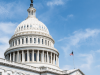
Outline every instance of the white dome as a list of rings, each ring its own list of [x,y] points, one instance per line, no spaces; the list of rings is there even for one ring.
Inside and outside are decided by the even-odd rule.
[[[28,17],[27,19],[20,23],[17,27],[15,31],[15,34],[23,32],[34,31],[35,32],[39,32],[47,34],[49,34],[49,32],[46,26],[35,17]]]

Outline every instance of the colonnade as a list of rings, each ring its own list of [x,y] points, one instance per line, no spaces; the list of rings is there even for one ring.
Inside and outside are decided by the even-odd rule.
[[[46,51],[44,50],[23,50],[19,51],[13,52],[9,54],[7,54],[5,58],[10,61],[19,62],[23,63],[28,62],[32,62],[43,63],[52,64],[58,66],[59,66],[59,55],[55,53]]]
[[[53,47],[53,42],[49,39],[44,38],[40,37],[36,36],[38,37],[28,36],[23,36],[25,37],[16,38],[10,41],[10,47],[17,46],[17,45],[30,44],[39,44],[48,46]]]

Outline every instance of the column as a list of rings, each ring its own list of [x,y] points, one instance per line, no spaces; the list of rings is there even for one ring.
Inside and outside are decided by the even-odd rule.
[[[26,38],[24,36],[24,44],[26,44]]]
[[[43,38],[43,45],[45,45],[45,38]]]
[[[46,62],[46,52],[45,54],[45,64]]]
[[[30,37],[28,35],[28,44],[30,44]]]
[[[15,39],[14,41],[14,47],[15,45]]]
[[[13,52],[13,60],[15,63],[15,52]]]
[[[27,50],[27,62],[29,62],[29,50]]]
[[[40,44],[42,44],[42,36],[40,39]]]
[[[18,44],[18,38],[17,40],[17,46]]]
[[[42,52],[42,63],[44,63],[44,49]]]
[[[34,62],[34,50],[32,50],[32,62]]]
[[[11,60],[11,52],[10,54],[10,62]]]
[[[47,53],[47,63],[49,63],[48,58],[48,50]]]
[[[52,51],[51,53],[51,65],[52,63]]]
[[[22,38],[20,38],[20,45],[22,45]]]
[[[19,51],[17,51],[17,62],[19,62]]]
[[[37,50],[37,62],[39,62],[39,50]]]
[[[53,63],[55,66],[55,53],[53,59]]]
[[[25,57],[24,50],[22,50],[22,62],[25,62]]]
[[[59,66],[59,55],[58,57],[58,68]]]
[[[36,37],[36,44],[38,44],[38,37]]]
[[[57,57],[57,53],[56,56],[56,65],[58,65]]]
[[[32,37],[32,44],[34,44],[34,37]]]

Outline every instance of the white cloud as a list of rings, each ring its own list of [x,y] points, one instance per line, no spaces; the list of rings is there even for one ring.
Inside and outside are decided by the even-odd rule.
[[[4,17],[4,19],[9,18],[14,18],[15,17],[16,19],[17,15],[23,16],[21,15],[24,15],[22,14],[26,12],[24,12],[25,8],[24,9],[25,6],[21,3],[20,2],[18,3],[14,2],[8,3],[1,2],[0,5],[0,16],[3,20]],[[22,9],[23,9],[23,10],[22,11]]]
[[[96,68],[100,68],[100,65],[97,65]]]
[[[48,7],[49,6],[58,5],[63,5],[64,3],[64,1],[62,0],[54,0],[47,2]]]
[[[86,62],[80,66],[81,68],[90,69],[93,62],[93,55],[91,54],[80,54],[80,59],[81,57],[82,62]]]
[[[90,38],[90,37],[94,38],[92,37],[96,37],[96,34],[97,36],[100,32],[100,30],[96,29],[90,30],[92,29],[87,29],[84,31],[81,30],[73,32],[73,35],[69,36],[70,37],[65,37],[57,41],[60,41],[58,42],[62,41],[66,41],[67,42],[65,46],[62,47],[62,48],[66,54],[67,55],[68,55],[68,51],[70,51],[72,47],[79,47],[81,45],[80,42],[85,41],[85,40]]]
[[[100,50],[95,51],[99,53],[100,53]]]
[[[10,23],[12,22],[5,23],[1,22],[3,23],[0,23],[0,58],[3,58],[4,56],[4,52],[9,46],[9,40],[14,33],[14,29],[16,28],[17,23]]]

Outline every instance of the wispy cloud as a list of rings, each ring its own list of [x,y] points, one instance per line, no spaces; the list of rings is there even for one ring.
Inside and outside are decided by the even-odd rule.
[[[81,30],[73,32],[73,35],[69,36],[70,37],[65,37],[57,41],[60,41],[58,42],[62,41],[66,41],[67,43],[65,44],[67,45],[61,48],[65,51],[64,52],[68,54],[67,51],[72,49],[70,48],[74,46],[75,47],[81,46],[80,45],[82,44],[78,44],[81,42],[91,37],[93,38],[94,37],[100,33],[100,30],[96,29],[90,30],[92,29],[87,29],[84,31]]]
[[[80,54],[81,62],[86,62],[79,67],[83,68],[87,69],[85,68],[90,69],[93,62],[93,55],[91,54]]]
[[[10,3],[6,3],[2,2],[0,4],[0,16],[3,20],[3,18],[7,19],[5,18],[11,18],[18,17],[15,15],[19,15],[22,16],[24,12],[25,13],[24,11],[26,9],[24,7],[26,6],[20,3],[21,2],[18,3],[14,2]]]
[[[53,1],[48,1],[47,4],[49,6],[59,5],[63,5],[64,4],[64,0],[51,0]]]
[[[4,56],[4,52],[9,46],[9,40],[14,33],[14,29],[16,28],[17,23],[6,22],[6,23],[1,22],[0,25],[0,52],[1,50],[0,54],[0,58],[3,58]]]

